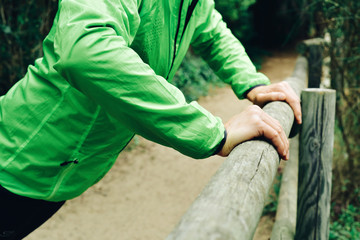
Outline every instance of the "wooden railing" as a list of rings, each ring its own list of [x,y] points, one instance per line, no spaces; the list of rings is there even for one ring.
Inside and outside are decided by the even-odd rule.
[[[331,181],[331,160],[334,123],[334,90],[308,90],[302,95],[303,121],[302,127],[293,126],[294,118],[292,109],[285,102],[272,102],[266,105],[263,110],[279,121],[287,135],[295,135],[300,128],[300,146],[300,151],[305,154],[300,154],[299,187],[299,200],[297,205],[297,185],[298,149],[296,139],[291,145],[290,159],[285,169],[280,194],[280,200],[276,220],[271,239],[294,239],[296,225],[296,239],[323,239],[328,232],[328,225],[324,224],[328,221]],[[226,240],[235,239],[252,240],[280,162],[279,155],[273,146],[264,140],[259,139],[242,143],[235,148],[221,166],[170,234],[166,239],[197,240],[222,239]],[[308,77],[308,60],[301,55],[297,60],[293,75],[286,80],[298,95],[305,88]],[[298,216],[296,221],[296,211]]]

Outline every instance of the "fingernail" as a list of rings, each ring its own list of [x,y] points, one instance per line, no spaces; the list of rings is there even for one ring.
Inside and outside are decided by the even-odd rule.
[[[302,119],[301,115],[298,115],[299,123],[300,125],[302,123]]]

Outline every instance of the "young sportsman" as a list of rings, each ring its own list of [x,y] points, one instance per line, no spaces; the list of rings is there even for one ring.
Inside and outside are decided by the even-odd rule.
[[[53,26],[43,43],[44,57],[37,60],[34,66],[29,66],[27,73],[8,93],[0,98],[0,239],[21,239],[39,226],[63,205],[64,201],[78,196],[102,178],[111,167],[118,155],[135,134],[172,148],[194,158],[205,158],[215,154],[226,156],[237,144],[255,137],[264,136],[272,142],[282,158],[288,159],[288,141],[279,123],[256,106],[249,107],[245,112],[235,116],[225,124],[195,102],[187,103],[179,90],[169,83],[177,70],[190,44],[196,52],[202,56],[219,76],[233,88],[235,94],[241,99],[246,97],[257,105],[276,100],[287,101],[293,109],[297,120],[301,122],[300,100],[286,83],[270,85],[268,78],[256,71],[240,43],[231,33],[214,7],[212,0],[60,0]]]

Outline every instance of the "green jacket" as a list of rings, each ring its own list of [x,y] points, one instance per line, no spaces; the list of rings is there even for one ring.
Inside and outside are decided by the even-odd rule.
[[[241,45],[226,27],[212,0],[69,0],[62,0],[51,30],[43,43],[44,57],[36,60],[35,65],[29,67],[26,75],[5,95],[0,98],[0,185],[19,195],[52,201],[71,199],[79,195],[103,177],[113,164],[119,153],[135,134],[172,148],[194,158],[205,158],[213,154],[224,136],[224,127],[220,119],[213,116],[195,102],[186,103],[183,94],[166,80],[172,79],[190,45],[201,55],[224,81],[230,84],[239,98],[253,85],[268,84],[268,79],[256,71]]]

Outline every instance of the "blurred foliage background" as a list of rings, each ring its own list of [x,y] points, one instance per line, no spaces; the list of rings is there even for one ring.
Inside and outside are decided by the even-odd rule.
[[[359,144],[360,134],[360,37],[360,1],[346,0],[323,0],[318,2],[312,7],[313,17],[317,31],[316,33],[322,36],[328,31],[331,41],[327,46],[330,58],[330,63],[331,87],[337,90],[336,118],[335,145],[334,151],[333,180],[332,200],[333,204],[333,221],[330,239],[360,239],[360,167],[360,148]]]
[[[333,169],[332,214],[332,220],[330,239],[360,239],[360,185],[360,148],[358,142],[360,136],[360,1],[346,0],[215,0],[217,8],[236,37],[240,39],[257,67],[261,67],[261,56],[275,50],[279,50],[288,48],[295,49],[294,44],[298,40],[315,37],[324,37],[326,33],[330,35],[331,40],[326,46],[326,51],[330,59],[331,79],[331,87],[337,90],[336,123]],[[58,4],[56,0],[30,0],[26,1],[12,0],[0,0],[0,95],[5,94],[11,86],[24,75],[29,64],[33,64],[35,59],[42,56],[42,41],[50,29]],[[182,89],[189,101],[207,94],[209,83],[219,83],[218,79],[201,59],[189,51],[180,69],[172,82]]]
[[[31,0],[27,1],[13,0],[0,0],[0,86],[0,95],[5,94],[11,86],[23,77],[29,64],[33,64],[35,59],[42,56],[42,41],[50,30],[54,18],[57,10],[57,0]]]

